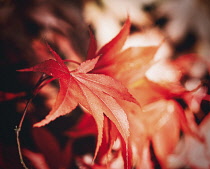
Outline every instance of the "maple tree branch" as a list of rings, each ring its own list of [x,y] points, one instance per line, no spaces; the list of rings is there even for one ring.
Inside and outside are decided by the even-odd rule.
[[[27,111],[29,105],[33,99],[44,85],[45,85],[51,81],[55,79],[51,77],[46,75],[47,74],[42,74],[42,75],[39,80],[35,86],[31,96],[28,100],[24,109],[23,114],[20,121],[18,127],[17,125],[15,129],[16,135],[16,139],[18,148],[18,152],[20,160],[21,163],[24,168],[24,169],[28,169],[28,168],[25,163],[23,157],[21,149],[20,136],[20,132],[22,128],[22,125],[26,115]],[[46,82],[44,81],[49,80]],[[50,78],[52,79],[49,79]]]
[[[19,124],[17,128],[17,125],[15,129],[16,135],[16,139],[18,148],[18,152],[20,160],[20,161],[22,165],[25,169],[29,169],[28,168],[25,163],[23,159],[23,156],[21,150],[21,146],[19,136],[22,126],[23,121],[24,121],[27,110],[27,109],[29,105],[32,100],[32,98],[30,98],[27,102],[25,107],[24,112],[21,119]]]

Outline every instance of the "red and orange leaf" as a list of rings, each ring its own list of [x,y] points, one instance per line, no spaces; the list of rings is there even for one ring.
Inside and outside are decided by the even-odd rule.
[[[94,69],[95,66],[98,61],[99,57],[97,57],[91,60],[88,60],[80,64],[80,65],[77,69],[77,71],[76,69],[77,73],[85,73],[89,72]]]
[[[125,100],[131,102],[138,103],[121,83],[110,77],[105,75],[100,74],[94,74],[86,73],[92,70],[98,61],[99,57],[87,61],[82,63],[77,69],[73,71],[69,71],[68,68],[57,54],[51,49],[50,49],[56,60],[48,60],[37,65],[31,68],[20,70],[23,71],[30,71],[41,72],[59,79],[60,89],[56,101],[52,109],[48,115],[42,121],[35,124],[34,126],[38,127],[43,126],[54,120],[58,117],[66,114],[71,112],[79,104],[92,114],[96,122],[98,131],[98,140],[96,148],[96,154],[102,141],[103,122],[104,118],[104,114],[114,123],[125,141],[126,145],[129,134],[129,126],[126,114],[120,104],[118,104],[118,100]]]
[[[150,46],[146,47],[132,47],[125,50],[115,55],[111,58],[108,60],[110,61],[104,64],[106,65],[98,69],[94,70],[94,73],[100,73],[108,75],[117,79],[121,81],[124,85],[129,86],[136,82],[138,80],[142,77],[143,77],[146,71],[151,65],[154,56],[158,48],[157,46]],[[106,56],[109,57],[111,56]]]
[[[111,40],[110,42],[105,45],[99,50],[97,55],[102,55],[102,58],[104,58],[103,56],[111,54],[114,54],[120,51],[124,44],[130,31],[130,24],[131,26],[130,20],[128,17],[126,21],[123,26],[123,27],[116,37]]]
[[[121,155],[124,162],[124,168],[126,169],[130,169],[131,167],[131,162],[132,156],[130,144],[126,143],[124,139],[118,130],[113,122],[105,116],[104,123],[104,127],[105,125],[103,132],[103,138],[102,143],[100,147],[99,152],[97,156],[96,161],[99,164],[108,166],[120,156],[118,155]],[[112,152],[114,144],[117,141],[119,141],[119,147],[115,148]],[[105,164],[104,162],[105,160]]]
[[[103,130],[103,136],[102,143],[100,147],[99,153],[97,155],[96,162],[100,164],[102,164],[104,160],[103,159],[104,157],[107,158],[106,155],[108,156],[111,153],[112,147],[117,138],[118,134],[117,130],[115,126],[105,115],[104,122],[104,126],[105,126]],[[109,158],[108,160],[106,160],[108,165],[108,163]]]
[[[170,84],[172,89],[172,85],[174,90],[175,91],[170,91],[169,89],[152,82],[145,78],[142,78],[138,83],[137,87],[134,88],[130,90],[136,99],[140,102],[143,107],[145,106],[149,106],[153,104],[158,104],[155,106],[155,110],[156,108],[162,105],[159,102],[162,100],[166,100],[171,101],[171,106],[172,104],[175,110],[176,110],[181,127],[184,132],[189,133],[194,136],[199,137],[198,135],[195,127],[189,126],[195,123],[193,119],[187,117],[186,112],[176,101],[173,101],[174,98],[180,98],[186,95],[186,94],[190,94],[189,92],[185,90],[182,86]],[[156,116],[151,116],[146,120],[150,119],[150,120],[154,118]],[[138,95],[138,90],[141,91],[141,96],[139,93]],[[150,125],[148,125],[153,128],[155,127]],[[148,130],[151,127],[147,127]],[[166,116],[164,115],[164,117],[168,117]],[[157,128],[156,126],[155,129]]]
[[[95,69],[97,69],[105,66],[106,62],[107,64],[113,56],[120,52],[128,36],[130,31],[130,27],[131,23],[130,24],[130,19],[128,18],[125,23],[123,27],[116,37],[113,38],[110,42],[105,45],[98,51],[96,55],[91,55],[93,56],[88,55],[88,59],[90,59],[94,58],[98,56],[100,56],[99,62],[96,64]],[[92,51],[92,49],[94,45],[95,41],[94,42],[93,37],[90,43],[92,43],[89,47],[89,51]],[[94,52],[90,52],[88,53],[92,53]]]
[[[90,31],[90,41],[87,59],[95,58],[96,57],[100,56],[99,60],[95,66],[94,70],[92,70],[92,73],[106,74],[119,80],[124,84],[126,85],[129,83],[133,83],[145,74],[145,72],[151,64],[150,64],[153,59],[153,58],[159,47],[158,46],[138,47],[132,47],[122,51],[122,48],[129,34],[130,30],[130,22],[129,18],[128,18],[125,23],[119,34],[108,43],[105,45],[96,53],[96,42],[94,37],[92,33]]]
[[[122,155],[124,163],[124,168],[126,169],[130,169],[132,166],[132,148],[130,142],[128,143],[126,143],[124,139],[121,137],[121,143]]]
[[[132,47],[122,51],[122,48],[129,34],[130,30],[130,21],[128,17],[123,27],[116,37],[111,40],[110,42],[105,45],[96,53],[96,41],[91,31],[90,34],[90,41],[87,59],[94,58],[100,56],[100,57],[95,67],[91,72],[93,73],[102,74],[108,75],[117,79],[121,81],[125,86],[131,85],[134,83],[145,74],[145,72],[151,64],[150,63],[152,62],[153,58],[159,47],[158,46],[138,47]]]

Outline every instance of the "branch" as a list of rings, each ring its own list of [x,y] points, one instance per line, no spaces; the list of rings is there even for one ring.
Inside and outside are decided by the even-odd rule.
[[[22,129],[22,125],[26,115],[27,111],[29,105],[33,99],[37,94],[44,85],[45,87],[45,85],[55,79],[45,74],[43,74],[40,78],[33,90],[32,95],[28,100],[24,109],[23,114],[20,121],[18,127],[17,125],[15,129],[16,135],[16,139],[18,148],[18,152],[20,160],[21,163],[24,168],[24,169],[28,169],[28,168],[25,163],[23,159],[23,157],[21,149],[21,145],[19,137],[21,129]]]

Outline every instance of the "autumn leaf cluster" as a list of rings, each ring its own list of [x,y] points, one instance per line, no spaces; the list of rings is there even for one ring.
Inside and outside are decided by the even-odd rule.
[[[182,81],[188,74],[192,65],[197,62],[202,62],[201,58],[195,54],[183,55],[174,60],[168,59],[155,60],[154,57],[160,46],[135,47],[123,48],[130,31],[130,21],[128,18],[119,33],[109,42],[100,49],[97,48],[97,43],[92,32],[90,32],[90,36],[89,49],[85,60],[81,63],[76,63],[70,60],[62,60],[60,56],[46,43],[46,47],[50,52],[52,58],[38,64],[29,68],[17,70],[23,72],[40,72],[48,76],[50,80],[45,83],[49,83],[57,79],[59,85],[59,90],[54,103],[48,115],[40,121],[35,123],[34,127],[42,127],[62,116],[68,115],[79,106],[83,113],[82,117],[77,122],[74,127],[65,134],[72,138],[82,138],[83,136],[92,135],[97,138],[94,148],[94,153],[90,155],[91,163],[84,159],[88,154],[82,156],[78,155],[74,157],[78,166],[85,168],[95,169],[100,168],[121,168],[152,169],[158,166],[162,168],[170,168],[179,164],[187,161],[186,165],[196,169],[209,167],[210,137],[208,130],[210,126],[210,115],[201,112],[201,105],[205,101],[209,107],[210,96],[208,95],[209,87],[209,81],[201,81],[192,89],[188,89]],[[64,152],[68,158],[74,156],[72,148],[74,143],[70,142]],[[5,96],[5,100],[17,97],[10,94],[1,93]],[[195,118],[198,113],[203,115],[198,124]],[[68,160],[61,160],[64,168],[68,165]],[[67,63],[75,64],[76,68],[68,67]],[[40,135],[44,135],[48,133],[44,130],[40,130]],[[209,78],[209,65],[207,65],[207,75]],[[34,128],[38,135],[40,128]],[[48,138],[53,138],[49,134]],[[178,150],[181,146],[182,151]],[[199,150],[199,154],[195,153]],[[202,159],[203,163],[199,163]]]

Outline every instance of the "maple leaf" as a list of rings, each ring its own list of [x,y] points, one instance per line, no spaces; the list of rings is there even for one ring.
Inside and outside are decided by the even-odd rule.
[[[41,72],[53,77],[59,80],[60,90],[57,97],[56,101],[52,109],[48,115],[41,121],[35,124],[34,126],[39,127],[43,126],[54,120],[60,116],[65,115],[75,109],[78,104],[80,105],[93,115],[97,125],[98,133],[98,139],[95,154],[96,155],[101,144],[102,140],[104,114],[115,124],[120,133],[127,144],[127,140],[129,135],[129,124],[125,113],[123,107],[117,102],[120,100],[124,100],[138,104],[137,102],[128,91],[121,83],[114,79],[108,76],[101,74],[95,74],[87,73],[93,70],[99,58],[99,57],[87,61],[82,63],[76,70],[70,71],[58,54],[50,48],[51,52],[55,58],[55,60],[51,59],[43,62],[33,67],[26,69],[18,70],[21,71],[28,71]]]
[[[98,163],[101,165],[109,166],[121,155],[124,162],[124,168],[127,169],[131,168],[131,164],[132,154],[131,152],[130,141],[129,144],[127,144],[120,134],[113,122],[105,116],[104,121],[104,127],[105,125],[103,132],[103,138],[102,143],[100,147],[99,152],[96,159],[96,163]],[[113,150],[114,143],[116,143],[116,141],[119,141],[119,146],[116,150],[116,148]],[[104,163],[105,160],[105,165]]]
[[[141,104],[142,106],[150,104],[158,101],[162,99],[169,100],[177,100],[182,99],[187,105],[189,109],[193,109],[193,106],[198,108],[202,100],[207,98],[206,89],[202,87],[200,87],[195,90],[190,91],[185,88],[180,82],[183,75],[182,70],[186,73],[189,62],[186,62],[185,58],[186,59],[192,62],[194,61],[194,57],[190,56],[186,57],[180,57],[178,61],[173,61],[166,60],[157,62],[147,71],[146,75],[147,77],[142,78],[135,82],[131,87],[130,91],[134,96]],[[192,127],[195,122],[194,120],[186,116],[186,111],[178,104],[176,104],[175,108],[179,116],[180,121],[183,132],[184,131],[191,134],[200,139],[202,139],[197,132],[196,127]],[[177,66],[176,62],[180,62]],[[140,96],[139,91],[142,91]],[[193,61],[190,60],[193,59]]]
[[[203,139],[203,136],[199,134],[198,126],[195,121],[192,109],[192,107],[196,105],[199,110],[202,99],[208,100],[207,89],[201,86],[192,91],[188,91],[181,85],[180,80],[183,74],[181,70],[187,71],[187,67],[185,65],[190,63],[182,58],[182,60],[178,60],[183,64],[176,65],[177,61],[160,61],[155,64],[151,67],[147,73],[151,73],[151,76],[140,78],[132,84],[128,86],[130,91],[137,100],[141,103],[143,112],[141,114],[141,111],[137,112],[135,108],[132,112],[136,112],[133,115],[135,120],[139,122],[135,124],[134,120],[132,120],[130,127],[132,143],[137,148],[138,157],[133,156],[138,160],[140,155],[140,157],[144,158],[143,149],[145,148],[147,139],[151,141],[153,146],[154,152],[162,168],[166,168],[166,160],[168,156],[173,150],[179,139],[179,132],[181,128],[185,135],[189,135],[195,138],[202,143]],[[183,108],[178,101],[179,99],[184,101],[188,107],[188,109]],[[139,166],[141,166],[141,161],[136,160]],[[138,145],[140,138],[142,143],[141,145]],[[142,129],[139,127],[142,122]],[[168,134],[171,137],[167,137]],[[145,140],[141,139],[145,137]]]
[[[116,54],[120,52],[128,36],[130,31],[130,27],[131,23],[129,17],[124,24],[121,30],[110,42],[106,44],[97,52],[96,51],[97,48],[94,36],[90,32],[90,39],[89,48],[88,52],[87,59],[92,59],[98,56],[100,56],[100,58],[98,62],[95,66],[94,71],[95,71],[98,69],[107,65],[115,55]]]
[[[151,65],[152,60],[159,47],[159,46],[134,47],[131,47],[127,49],[123,50],[122,49],[129,34],[130,30],[130,26],[131,24],[129,18],[128,18],[124,24],[121,30],[116,37],[115,37],[109,42],[105,45],[97,52],[96,51],[97,48],[95,39],[91,31],[90,32],[90,39],[89,48],[87,56],[87,59],[96,58],[94,57],[100,56],[100,58],[95,67],[91,72],[95,73],[104,74],[108,75],[115,78],[119,80],[124,84],[122,85],[128,86],[136,81],[143,76],[145,72]]]

